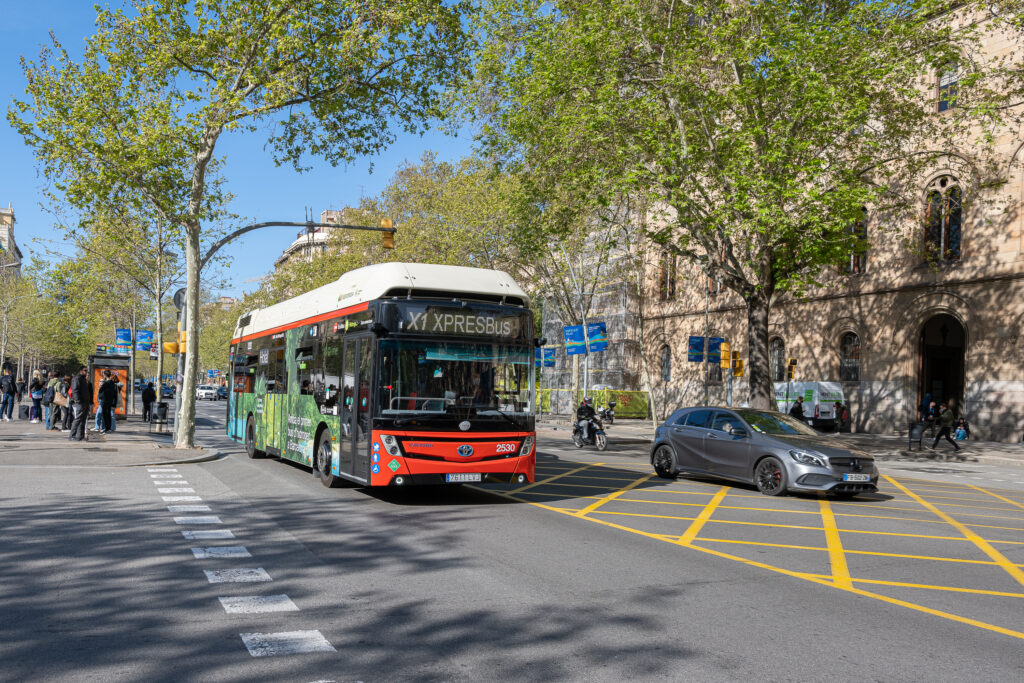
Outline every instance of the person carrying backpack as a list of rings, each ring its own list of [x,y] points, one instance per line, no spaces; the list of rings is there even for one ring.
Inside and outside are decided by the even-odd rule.
[[[41,403],[44,395],[45,383],[39,370],[33,371],[33,378],[29,386],[29,391],[32,402],[30,414],[30,423],[39,423],[42,419],[42,408]]]
[[[958,444],[951,437],[952,430],[954,423],[954,416],[952,411],[944,404],[940,405],[940,412],[937,421],[940,427],[939,431],[931,447],[934,450],[937,446],[940,439],[944,437],[953,445],[955,452],[961,450]]]

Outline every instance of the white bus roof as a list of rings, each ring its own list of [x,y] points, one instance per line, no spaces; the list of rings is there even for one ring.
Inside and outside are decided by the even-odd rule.
[[[242,316],[239,322],[248,316],[250,321],[243,327],[236,325],[233,342],[247,336],[315,318],[344,314],[347,309],[357,308],[394,290],[428,293],[463,294],[470,300],[473,294],[518,299],[527,305],[530,299],[510,275],[502,271],[458,266],[393,262],[372,265],[347,272],[336,281],[266,308],[254,310]]]

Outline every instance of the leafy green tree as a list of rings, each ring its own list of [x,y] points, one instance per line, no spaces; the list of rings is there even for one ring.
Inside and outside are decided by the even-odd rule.
[[[772,303],[784,293],[800,294],[846,254],[863,246],[850,229],[863,206],[882,207],[894,215],[915,205],[898,192],[934,154],[932,143],[943,136],[921,84],[923,76],[949,52],[945,31],[930,24],[915,1],[897,2],[776,0],[767,2],[645,0],[548,2],[536,0],[492,0],[479,26],[480,42],[472,100],[490,149],[515,163],[532,177],[539,198],[553,188],[568,197],[591,198],[595,186],[613,196],[630,196],[651,206],[654,219],[646,236],[684,256],[741,296],[747,307],[750,405],[767,408],[773,404],[768,355],[768,324]]]
[[[183,230],[186,262],[189,344],[176,442],[179,447],[193,446],[199,320],[201,243],[211,224],[223,217],[224,192],[217,147],[224,134],[240,133],[257,145],[262,132],[276,162],[302,167],[302,159],[310,153],[336,164],[376,152],[394,139],[394,128],[415,132],[440,113],[439,86],[457,82],[462,71],[464,5],[437,0],[397,3],[390,0],[267,0],[258,4],[247,0],[130,0],[130,12],[98,10],[96,34],[87,40],[81,62],[75,62],[56,39],[36,62],[25,62],[27,99],[14,102],[8,118],[31,146],[57,193],[76,208],[101,207],[113,197],[129,197]]]

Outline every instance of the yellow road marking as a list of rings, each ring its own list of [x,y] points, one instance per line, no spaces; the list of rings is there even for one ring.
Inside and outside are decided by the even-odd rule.
[[[696,538],[703,527],[710,519],[715,509],[729,492],[729,486],[722,486],[719,490],[698,515],[689,526],[687,530],[679,539],[678,543],[686,545]]]
[[[535,481],[534,483],[515,489],[518,493],[540,485],[548,483],[552,480],[567,476],[588,469],[592,467],[601,465],[603,463],[597,463],[593,464],[588,464],[560,474],[549,477],[543,480]]]
[[[1024,509],[1024,504],[1022,504],[983,488],[968,484],[972,488],[1001,500],[1005,502],[1009,503],[1019,508]]]
[[[1024,572],[987,542],[970,529],[953,518],[928,501],[922,498],[889,476],[884,476],[890,483],[899,488],[918,502],[955,528],[973,543],[1020,584],[1024,586]]]
[[[1024,598],[1024,593],[1018,593],[967,588],[948,586],[920,584],[880,580],[853,578],[853,583],[858,584],[862,583],[867,584],[914,588],[941,591],[985,595],[1004,597]]]
[[[833,582],[837,587],[846,588],[852,587],[849,571],[838,528],[829,501],[820,498],[819,504],[829,555]]]
[[[740,540],[705,537],[695,538],[692,542],[700,543],[705,542],[750,545],[764,547],[769,547],[793,549],[809,550],[826,552],[829,548],[823,547],[761,542]],[[687,543],[687,547],[697,547]],[[831,584],[832,580],[830,575],[829,582]]]
[[[618,490],[598,500],[584,508],[573,513],[577,516],[583,517],[608,502],[629,491],[655,476],[653,472],[637,479],[625,487]]]
[[[1024,640],[1024,632],[1013,630],[943,611],[854,587],[845,588],[837,586],[830,580],[821,578],[815,575],[790,570],[734,555],[711,548],[702,547],[691,543],[685,547],[718,557],[792,577],[809,581],[828,587],[884,602],[934,616]],[[664,542],[668,540],[665,536],[634,529],[595,517],[582,517],[586,521],[602,525]],[[563,514],[572,515],[572,511],[562,509],[531,501],[519,499],[510,493],[493,491],[497,494],[523,503]],[[990,563],[978,562],[985,565]]]

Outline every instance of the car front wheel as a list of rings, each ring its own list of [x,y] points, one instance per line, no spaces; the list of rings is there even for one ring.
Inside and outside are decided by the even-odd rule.
[[[754,481],[759,491],[763,494],[771,496],[783,495],[787,488],[787,479],[785,470],[782,464],[777,458],[770,456],[760,461],[755,468]]]
[[[656,450],[652,459],[652,464],[656,474],[660,477],[667,479],[674,479],[680,471],[676,465],[674,453],[670,447],[663,445]]]

